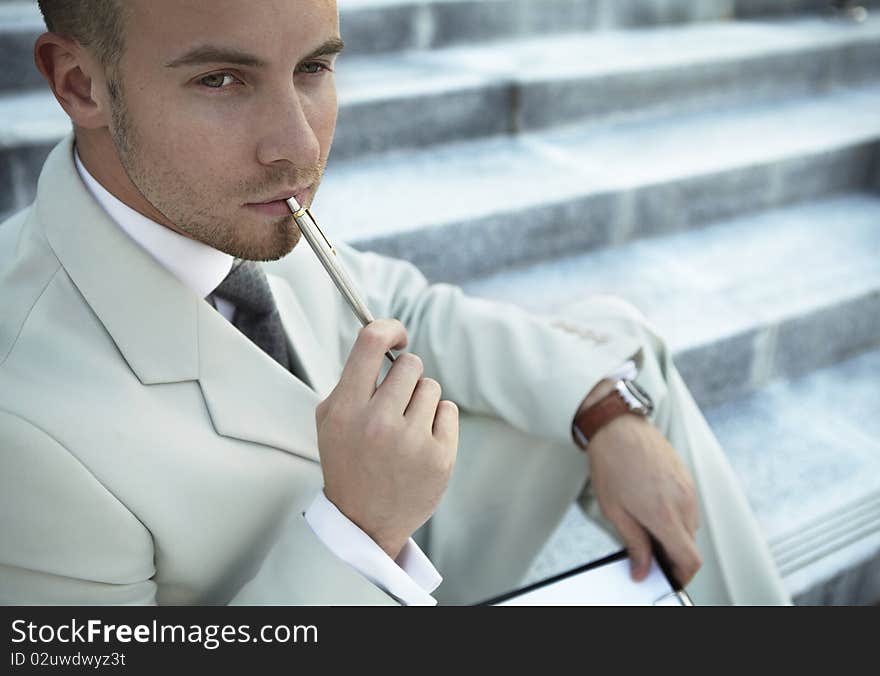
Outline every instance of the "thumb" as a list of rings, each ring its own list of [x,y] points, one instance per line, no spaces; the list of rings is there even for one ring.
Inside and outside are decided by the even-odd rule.
[[[641,581],[649,573],[652,554],[650,537],[648,532],[626,512],[621,512],[613,522],[625,544],[631,563],[631,575],[634,581]]]

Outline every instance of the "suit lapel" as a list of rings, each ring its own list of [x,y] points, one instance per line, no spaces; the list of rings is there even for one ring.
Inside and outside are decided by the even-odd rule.
[[[174,277],[109,218],[84,186],[74,166],[72,134],[52,150],[40,177],[35,209],[48,239],[62,266],[112,338],[134,374],[145,386],[176,382],[199,381],[215,430],[221,435],[275,447],[318,462],[314,409],[319,401],[318,394],[294,377],[247,339],[206,302]],[[319,351],[312,332],[299,329],[291,343],[307,364]],[[279,307],[286,330],[306,325],[291,294]],[[328,373],[310,365],[306,372],[322,391],[326,386]]]
[[[320,400],[316,392],[292,375],[250,341],[207,303],[199,304],[199,382],[217,434],[280,448],[310,460],[318,461],[314,410]]]
[[[331,361],[332,352],[320,343],[299,301],[287,281],[280,277],[272,274],[267,274],[267,278],[280,314],[283,326],[291,346],[312,388],[323,400],[335,386],[339,375]]]

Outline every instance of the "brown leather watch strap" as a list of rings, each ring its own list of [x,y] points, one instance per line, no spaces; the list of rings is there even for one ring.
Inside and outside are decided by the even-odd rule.
[[[577,415],[573,423],[589,442],[597,431],[612,420],[624,414],[631,412],[631,408],[615,388],[602,399]],[[584,450],[588,447],[574,434],[576,443]]]

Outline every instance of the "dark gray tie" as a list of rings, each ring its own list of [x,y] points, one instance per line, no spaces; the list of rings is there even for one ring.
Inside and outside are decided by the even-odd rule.
[[[214,295],[226,299],[235,305],[235,311],[231,323],[261,349],[287,370],[307,383],[296,358],[289,352],[285,332],[266,275],[260,266],[254,261],[236,259],[230,272],[213,293]]]

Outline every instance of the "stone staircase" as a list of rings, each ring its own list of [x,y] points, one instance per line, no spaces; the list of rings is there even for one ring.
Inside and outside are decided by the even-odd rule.
[[[616,293],[635,303],[667,335],[682,373],[713,426],[740,477],[790,589],[799,603],[877,603],[880,599],[880,129],[880,2],[860,3],[876,10],[861,24],[834,16],[820,0],[339,0],[346,51],[337,66],[341,113],[333,155],[314,209],[329,236],[417,263],[432,280],[459,283],[470,293],[519,304],[537,312],[553,312],[590,292]],[[44,155],[70,125],[33,70],[29,47],[41,26],[35,3],[0,0],[0,160],[0,215],[29,203]],[[572,509],[528,576],[535,580],[617,547]]]

